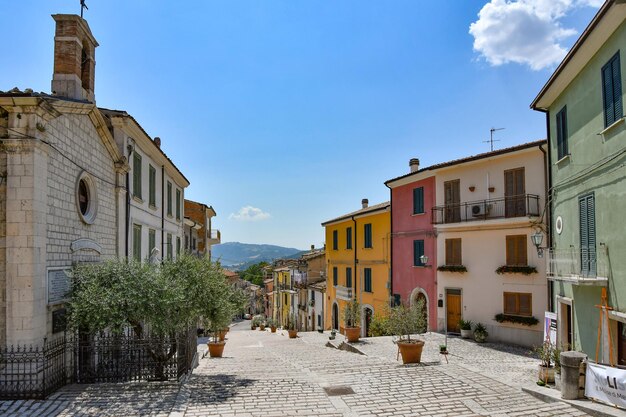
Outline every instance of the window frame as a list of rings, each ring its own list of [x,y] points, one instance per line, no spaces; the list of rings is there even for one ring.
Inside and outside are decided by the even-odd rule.
[[[373,247],[373,228],[372,223],[368,223],[364,224],[364,248],[368,249],[372,249]]]
[[[167,258],[168,260],[172,260],[173,258],[173,252],[172,235],[173,234],[169,233],[167,235]]]
[[[167,215],[172,218],[172,183],[169,181],[167,181]]]
[[[524,317],[532,317],[532,293],[512,292],[503,292],[503,313],[509,315]],[[529,312],[523,314],[520,309],[521,303],[520,299],[522,295],[528,297]],[[515,311],[507,310],[507,296],[511,296],[515,297]]]
[[[149,165],[149,206],[155,208],[156,208],[156,168],[150,164]]]
[[[351,250],[352,248],[352,227],[347,227],[346,230],[346,248],[347,250]]]
[[[133,156],[133,196],[141,200],[142,198],[142,156],[135,149]]]
[[[567,106],[563,106],[563,107],[556,115],[556,122],[557,144],[557,161],[562,159],[569,155],[568,137],[567,120]]]
[[[133,252],[132,256],[136,261],[140,262],[143,260],[141,250],[142,246],[142,224],[133,223]]]
[[[373,292],[372,287],[372,269],[370,268],[364,268],[364,292],[371,293]]]
[[[336,287],[338,286],[338,267],[334,266],[336,267],[333,267],[333,286]]]
[[[346,267],[345,274],[346,272],[345,280],[345,284],[346,288],[352,288],[352,282],[353,284],[352,277],[352,267]]]
[[[455,266],[459,266],[463,265],[462,260],[462,238],[450,238],[445,240],[445,265]],[[458,255],[455,252],[455,250],[458,246]],[[458,259],[458,263],[454,262]]]
[[[332,233],[332,241],[333,247],[332,245],[333,250],[338,250],[338,230],[333,230]]]
[[[179,222],[181,219],[181,203],[180,205],[181,196],[182,194],[180,189],[176,188],[176,218]]]
[[[422,239],[417,239],[413,241],[413,252],[414,267],[422,267],[426,265],[420,259],[423,254],[424,256],[424,240]],[[418,257],[418,253],[419,251],[417,249],[419,245],[417,244],[421,241],[421,253]]]
[[[604,127],[606,128],[610,126],[614,123],[623,118],[623,113],[621,73],[620,52],[619,49],[607,62],[601,69],[602,87],[603,105]],[[611,75],[610,82],[610,86],[607,85],[606,70],[610,70]],[[619,113],[617,110],[615,105],[619,104]],[[612,114],[608,113],[610,108],[612,110]],[[611,91],[607,91],[609,86]],[[618,82],[616,87],[615,81]],[[619,92],[615,90],[619,88]]]
[[[424,188],[423,186],[421,187],[417,187],[413,189],[413,215],[422,214],[426,213],[425,212],[424,205]],[[419,195],[419,199],[417,198]]]
[[[505,247],[506,265],[509,266],[528,266],[528,238],[526,234],[522,235],[506,235],[506,242]],[[523,248],[523,254],[524,262],[519,262],[521,253],[517,251],[521,248]],[[509,253],[510,241],[513,242],[514,251],[513,253]],[[522,240],[523,237],[523,245],[521,245],[515,240]],[[511,262],[512,259],[516,262]]]
[[[156,248],[156,230],[154,229],[149,229],[148,236],[148,256],[150,257],[154,248]]]

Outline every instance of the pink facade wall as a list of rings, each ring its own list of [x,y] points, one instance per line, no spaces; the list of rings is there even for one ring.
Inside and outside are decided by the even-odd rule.
[[[431,210],[435,203],[435,176],[391,189],[392,213],[392,286],[393,294],[400,294],[402,301],[406,303],[410,298],[416,288],[427,294],[429,330],[437,330],[437,300],[438,296],[436,283],[437,249],[436,239],[431,221]],[[413,240],[424,240],[424,252],[429,258],[427,267],[414,267]],[[413,188],[424,187],[424,214],[413,215]]]

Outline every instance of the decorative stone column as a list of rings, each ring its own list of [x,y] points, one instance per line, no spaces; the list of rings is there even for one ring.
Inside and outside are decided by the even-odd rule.
[[[560,353],[561,373],[561,395],[563,399],[573,400],[579,398],[579,390],[580,382],[579,378],[580,374],[581,364],[587,357],[584,353],[573,351],[569,351]]]

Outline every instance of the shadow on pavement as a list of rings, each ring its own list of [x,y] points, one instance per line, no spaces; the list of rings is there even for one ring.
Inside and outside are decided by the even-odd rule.
[[[246,378],[240,378],[233,375],[222,374],[218,375],[195,375],[188,381],[187,385],[191,392],[191,399],[194,404],[203,405],[212,405],[224,402],[232,398],[237,396],[239,391],[253,384],[257,380]]]

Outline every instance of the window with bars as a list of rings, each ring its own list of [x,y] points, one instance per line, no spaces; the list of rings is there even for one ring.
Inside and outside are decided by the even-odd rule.
[[[506,266],[527,266],[527,235],[513,235],[511,236],[506,236]]]
[[[453,239],[445,239],[445,265],[462,265],[462,247],[460,238]]]
[[[371,293],[372,291],[372,272],[371,268],[364,268],[364,291],[367,292]]]
[[[621,78],[620,59],[619,50],[602,68],[602,85],[603,97],[604,117],[605,127],[609,126],[618,120],[623,117]]]
[[[507,314],[521,316],[532,316],[532,293],[527,293],[504,292],[503,297],[504,310],[504,314]]]
[[[141,179],[142,175],[142,159],[141,155],[134,151],[133,164],[133,196],[142,199],[142,183]]]

